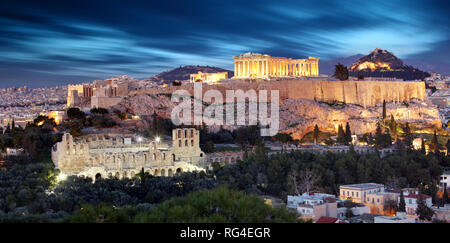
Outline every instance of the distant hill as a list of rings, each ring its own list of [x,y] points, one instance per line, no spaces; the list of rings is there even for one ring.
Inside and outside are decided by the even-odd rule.
[[[190,65],[188,66],[181,66],[161,73],[150,78],[151,81],[163,83],[170,83],[174,81],[178,81],[189,80],[190,76],[190,74],[198,73],[200,70],[200,72],[209,73],[224,72],[228,72],[229,77],[232,77],[234,75],[232,71],[216,67],[208,66],[200,66]]]
[[[412,59],[404,59],[403,62],[406,65],[415,67],[426,72],[435,72],[444,75],[450,75],[450,64],[445,63],[441,62],[432,62],[424,60]],[[321,74],[334,75],[334,66],[339,62],[346,66],[350,68],[352,64],[366,55],[358,54],[352,56],[346,57],[342,57],[324,61],[319,61],[319,71]]]
[[[377,48],[371,52],[367,55],[359,59],[352,64],[349,69],[349,75],[354,76],[362,75],[366,77],[389,77],[398,78],[406,80],[421,80],[431,75],[412,66],[405,65],[402,60],[398,58],[392,53],[386,50]]]

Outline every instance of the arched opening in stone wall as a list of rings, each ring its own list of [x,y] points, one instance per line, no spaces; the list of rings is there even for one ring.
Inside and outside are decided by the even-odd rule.
[[[194,144],[194,140],[191,140],[191,145],[193,148]]]
[[[111,172],[108,173],[108,178],[112,179],[112,177],[113,177]]]
[[[172,177],[173,176],[173,172],[172,169],[169,169],[168,172],[168,177]]]
[[[203,153],[200,153],[200,157],[203,157]]]
[[[187,147],[188,145],[188,140],[185,140],[185,145],[183,146]]]
[[[166,176],[165,173],[165,169],[162,169],[161,172],[161,176]]]
[[[175,154],[172,154],[172,160],[175,161],[176,161],[176,157]]]
[[[182,169],[180,168],[179,167],[176,171],[176,175],[180,175],[182,173]]]
[[[159,176],[160,174],[159,175],[159,170],[157,169],[155,169],[154,174],[154,176]]]
[[[156,153],[153,153],[152,157],[153,156],[152,158],[154,162],[156,159]]]
[[[120,178],[120,176],[119,172],[116,172],[115,174],[115,178],[118,179]]]
[[[97,180],[101,179],[101,174],[99,173],[98,172],[95,176],[95,180]]]

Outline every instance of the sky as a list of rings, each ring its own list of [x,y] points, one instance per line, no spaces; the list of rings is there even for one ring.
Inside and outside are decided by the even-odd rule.
[[[450,63],[450,1],[425,1],[403,0],[378,1],[296,0],[211,0],[117,1],[111,0],[79,1],[38,1],[2,0],[0,11],[0,87],[16,86],[45,87],[90,81],[124,74],[136,78],[147,78],[167,70],[184,65],[209,65],[233,70],[233,56],[249,52],[254,52],[284,57],[301,58],[312,56],[325,60],[359,54],[367,54],[377,47],[393,52],[398,58],[409,58]]]

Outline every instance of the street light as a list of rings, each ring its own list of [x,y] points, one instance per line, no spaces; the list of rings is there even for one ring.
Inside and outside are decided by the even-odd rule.
[[[160,141],[160,137],[156,137],[155,140],[158,144]]]

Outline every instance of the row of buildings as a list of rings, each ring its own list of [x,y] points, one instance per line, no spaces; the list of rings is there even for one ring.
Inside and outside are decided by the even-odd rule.
[[[123,76],[115,77],[104,80],[96,80],[91,83],[86,83],[74,85],[68,85],[67,96],[67,107],[75,107],[73,106],[83,107],[90,106],[90,108],[108,108],[117,104],[125,97],[128,96],[131,87],[132,87],[131,83],[135,80],[123,74]]]
[[[361,183],[363,184],[341,185],[338,198],[334,195],[321,193],[306,193],[296,196],[288,196],[287,201],[287,207],[296,210],[300,214],[302,218],[311,219],[318,223],[325,222],[329,223],[348,222],[396,223],[413,223],[417,221],[416,211],[418,204],[417,202],[419,195],[416,189],[402,189],[405,201],[405,212],[396,212],[395,208],[398,204],[400,200],[400,191],[392,190],[386,190],[384,185],[373,183]],[[442,220],[450,222],[450,204],[443,207],[433,207],[431,197],[427,195],[422,195],[426,205],[434,210],[436,219]]]
[[[14,120],[15,126],[25,127],[28,122],[32,122],[38,115],[56,116],[58,112],[63,110],[65,105],[67,94],[67,87],[63,86],[48,88],[29,88],[25,86],[20,88],[14,87],[0,89],[0,127],[5,128],[12,125]]]

